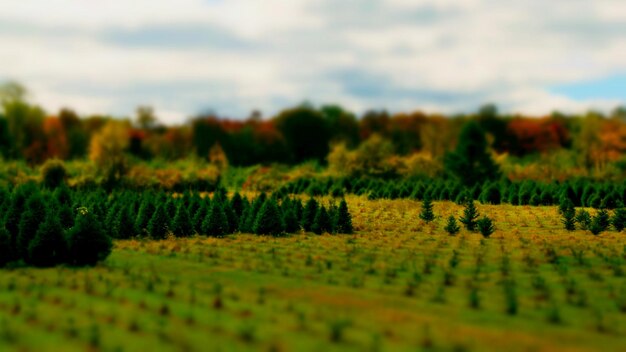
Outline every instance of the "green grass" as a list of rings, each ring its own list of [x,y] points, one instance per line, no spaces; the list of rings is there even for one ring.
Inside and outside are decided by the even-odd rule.
[[[493,218],[498,230],[488,239],[464,231],[452,238],[443,229],[448,215],[461,215],[462,208],[452,203],[435,203],[436,220],[428,225],[418,219],[419,203],[407,200],[369,201],[362,197],[348,197],[357,235],[299,235],[283,238],[261,237],[243,234],[220,239],[210,238],[173,239],[162,241],[118,241],[111,257],[94,269],[17,269],[0,271],[0,351],[178,351],[182,350],[351,351],[405,351],[428,350],[467,351],[592,351],[622,351],[626,349],[626,281],[624,277],[626,254],[626,234],[607,232],[597,237],[583,231],[563,232],[556,207],[477,206],[480,212]]]

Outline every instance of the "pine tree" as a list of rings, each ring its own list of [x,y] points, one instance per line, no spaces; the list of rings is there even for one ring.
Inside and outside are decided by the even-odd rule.
[[[430,196],[425,196],[423,202],[422,201],[421,211],[419,215],[419,217],[427,223],[432,221],[436,218],[433,212],[433,205]]]
[[[213,201],[210,208],[207,216],[202,223],[202,233],[208,236],[215,237],[222,237],[229,233],[229,227],[228,220],[220,203],[216,201]]]
[[[616,230],[616,231],[621,232],[626,226],[626,211],[623,207],[615,210],[612,218],[611,219],[611,223]]]
[[[244,208],[243,200],[241,196],[237,191],[233,196],[230,202],[230,206],[233,211],[237,217],[238,219],[242,216]]]
[[[152,196],[149,194],[144,194],[137,216],[135,227],[140,235],[147,235],[147,228],[150,221],[153,216],[156,209]]]
[[[10,262],[14,260],[14,255],[13,257],[14,251],[11,242],[11,237],[9,231],[5,227],[0,225],[0,269]]]
[[[42,220],[46,218],[47,206],[42,196],[39,192],[36,192],[27,200],[24,213],[21,218],[19,224],[19,231],[16,248],[18,255],[22,258],[26,258],[28,254],[28,249],[30,242],[36,234]]]
[[[222,202],[222,208],[227,219],[228,225],[228,233],[232,233],[231,234],[236,232],[238,228],[238,218],[237,216],[231,207],[231,204],[227,200]]]
[[[10,239],[13,257],[12,256],[11,261],[17,259],[17,239],[19,235],[19,224],[24,212],[26,202],[30,194],[30,188],[22,186],[13,191],[10,203],[4,220],[6,229],[10,235]]]
[[[173,234],[177,237],[191,237],[194,233],[193,225],[192,225],[189,213],[186,206],[181,202],[179,205],[173,220],[171,229]]]
[[[333,228],[334,232],[342,234],[350,234],[353,232],[352,219],[348,209],[347,203],[346,203],[345,199],[342,199],[337,210],[334,220],[334,224]]]
[[[580,229],[584,230],[588,230],[590,228],[592,220],[590,215],[586,210],[582,209],[580,209],[576,214],[575,220],[579,225]]]
[[[267,195],[265,193],[261,193],[252,203],[248,208],[248,213],[246,214],[245,221],[243,228],[240,232],[245,232],[250,233],[255,232],[254,230],[257,217],[260,210],[267,199]]]
[[[255,234],[264,235],[280,235],[284,233],[285,225],[282,220],[282,215],[275,200],[270,198],[271,199],[266,200],[259,211],[254,224],[253,230]]]
[[[495,231],[495,227],[492,220],[486,216],[484,216],[476,222],[479,232],[484,236],[482,237],[488,238]]]
[[[166,239],[169,232],[169,221],[167,213],[166,206],[161,203],[157,208],[149,222],[147,228],[148,234],[154,239]]]
[[[314,198],[309,198],[303,210],[301,221],[302,228],[306,231],[312,231],[312,229],[316,215],[318,211],[319,206],[317,202]]]
[[[208,202],[204,201],[200,201],[202,202],[199,202],[197,210],[193,217],[193,226],[195,230],[195,232],[199,234],[203,234],[202,224],[204,220],[208,215],[210,210],[210,206]]]
[[[460,222],[464,225],[467,230],[472,232],[476,230],[477,222],[479,215],[473,200],[469,199],[466,202],[464,210],[463,215],[460,219]]]
[[[325,207],[322,204],[318,209],[316,214],[314,220],[311,230],[317,234],[321,234],[327,232],[329,233],[332,232],[332,225],[331,220]]]
[[[283,217],[283,222],[285,226],[285,232],[290,233],[295,233],[299,231],[300,229],[300,225],[298,219],[294,210],[292,207],[288,207],[282,211]]]
[[[68,246],[62,226],[57,217],[53,214],[48,214],[45,220],[39,228],[35,236],[31,241],[28,248],[28,256],[25,258],[27,263],[40,267],[49,267],[64,263],[67,259]]]
[[[593,218],[591,223],[590,230],[594,235],[598,235],[602,232],[607,230],[610,224],[610,217],[606,209],[602,208],[602,209],[598,210],[597,214]]]
[[[456,221],[455,217],[451,215],[448,219],[446,226],[443,229],[451,235],[456,235],[460,230],[460,228]]]
[[[68,255],[69,263],[77,266],[94,265],[98,262],[103,260],[110,254],[112,247],[112,240],[102,230],[102,226],[99,220],[85,208],[80,208],[76,217],[74,227],[68,232]]]
[[[132,220],[136,218],[135,217],[131,205],[122,205],[117,213],[117,217],[115,221],[115,226],[117,230],[117,238],[123,239],[127,239],[136,236],[138,232],[135,226],[135,222]]]

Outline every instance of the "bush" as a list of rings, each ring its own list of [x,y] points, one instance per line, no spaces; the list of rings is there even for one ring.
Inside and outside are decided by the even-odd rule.
[[[229,227],[228,220],[224,211],[221,205],[217,201],[213,201],[210,208],[207,216],[202,223],[202,233],[208,236],[217,237],[222,237],[229,233]]]
[[[430,196],[425,196],[423,202],[422,201],[421,211],[419,215],[419,217],[427,223],[432,221],[436,218],[433,212],[433,205]]]
[[[488,238],[495,231],[495,227],[492,220],[489,218],[485,216],[484,216],[479,220],[476,222],[479,232],[484,236],[482,237]]]
[[[169,221],[168,216],[166,212],[165,206],[161,204],[157,208],[149,222],[147,228],[147,230],[150,236],[155,239],[165,239],[169,232]]]
[[[56,159],[49,159],[41,166],[42,181],[45,187],[50,188],[56,188],[64,184],[67,177],[67,171],[63,162],[63,161]]]
[[[274,199],[270,198],[264,202],[256,218],[253,229],[255,234],[264,235],[279,235],[283,234],[285,227],[282,221],[282,217],[279,209]]]
[[[602,232],[607,230],[610,223],[610,218],[608,213],[606,209],[600,209],[592,221],[589,229],[594,235],[598,235]]]
[[[473,199],[467,199],[464,210],[463,215],[460,219],[460,222],[464,225],[467,230],[472,232],[476,230],[477,222],[479,215],[474,203]]]
[[[448,219],[446,226],[443,229],[451,235],[456,235],[460,230],[460,228],[456,221],[455,217],[451,215]]]
[[[323,205],[318,208],[312,227],[312,231],[317,234],[328,233],[332,233],[332,225],[331,220],[327,211]]]
[[[334,232],[344,234],[350,234],[353,232],[352,219],[347,206],[345,199],[342,199],[336,213],[334,221]]]
[[[68,232],[68,245],[69,263],[78,266],[92,266],[108,257],[112,248],[112,242],[110,237],[106,236],[102,229],[103,228],[99,220],[90,212],[85,208],[80,208],[76,217],[74,227]]]
[[[619,209],[616,209],[612,218],[611,219],[611,223],[615,229],[616,231],[621,232],[626,226],[626,209],[622,208],[617,208]]]
[[[591,218],[590,213],[583,209],[580,209],[576,214],[575,221],[576,219],[576,223],[578,223],[580,228],[583,230],[588,230],[591,225]]]
[[[172,226],[171,230],[173,234],[177,237],[189,237],[194,234],[194,230],[191,221],[189,213],[185,204],[181,202],[178,207],[176,213],[172,222]]]
[[[63,263],[67,260],[67,244],[64,232],[61,224],[55,215],[49,214],[39,228],[36,235],[30,243],[28,250],[28,255],[25,262],[41,267],[51,267]]]

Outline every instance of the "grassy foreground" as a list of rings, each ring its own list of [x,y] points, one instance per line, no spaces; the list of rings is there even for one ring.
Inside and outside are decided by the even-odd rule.
[[[435,203],[436,221],[427,225],[418,219],[419,203],[411,200],[369,201],[362,197],[348,197],[357,235],[294,235],[284,238],[235,235],[221,239],[209,238],[175,239],[160,241],[117,241],[112,255],[98,267],[89,269],[21,269],[0,271],[0,350],[5,351],[213,351],[248,350],[285,351],[393,350],[508,351],[626,351],[626,234],[608,231],[597,237],[583,231],[563,232],[556,207],[477,206],[481,213],[494,218],[498,231],[489,239],[464,231],[452,238],[443,231],[446,217],[461,214],[461,206],[448,202]]]

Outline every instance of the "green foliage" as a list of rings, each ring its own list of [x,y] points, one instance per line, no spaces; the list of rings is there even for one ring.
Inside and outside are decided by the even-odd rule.
[[[433,221],[435,219],[435,215],[433,212],[433,205],[430,196],[429,197],[428,195],[424,197],[421,207],[421,211],[419,215],[420,219],[421,219],[428,223],[429,222]]]
[[[202,233],[208,236],[217,237],[223,237],[229,233],[229,225],[227,217],[220,203],[216,201],[213,201],[207,215],[202,223]]]
[[[0,226],[0,268],[4,267],[8,263],[14,259],[13,255],[14,251],[13,247],[11,243],[11,238],[10,234],[4,226]]]
[[[148,235],[147,230],[148,225],[153,216],[156,209],[152,196],[147,192],[143,197],[136,219],[135,226],[140,235]]]
[[[468,231],[475,231],[477,226],[477,221],[479,214],[475,206],[474,201],[470,199],[466,201],[463,213],[463,215],[460,219],[460,221]]]
[[[149,222],[147,228],[148,233],[152,238],[157,239],[165,239],[169,232],[169,221],[165,205],[159,204],[157,208]]]
[[[500,174],[499,169],[489,154],[487,141],[484,132],[478,123],[471,121],[465,124],[460,134],[458,143],[455,151],[447,154],[445,158],[445,165],[446,171],[456,178],[462,183],[470,186],[484,181],[496,179]]]
[[[346,234],[351,234],[353,231],[352,219],[348,209],[347,202],[343,199],[342,199],[337,210],[335,214],[334,220],[334,224],[333,228],[335,233]]]
[[[25,207],[25,211],[22,216],[19,223],[19,233],[17,239],[16,249],[19,256],[23,258],[27,257],[30,242],[35,236],[42,221],[46,216],[47,207],[43,198],[39,192],[34,192],[27,201]]]
[[[611,219],[611,223],[615,229],[616,231],[621,232],[626,226],[626,209],[622,208],[619,208],[614,211],[613,217]]]
[[[484,216],[476,222],[479,231],[483,236],[483,237],[487,238],[491,236],[495,230],[495,227],[491,218]]]
[[[610,217],[606,209],[600,209],[597,213],[593,218],[589,229],[594,235],[598,235],[602,232],[607,230],[610,224]]]
[[[122,204],[119,209],[117,213],[117,217],[115,220],[114,226],[116,230],[116,234],[115,238],[126,239],[136,236],[138,232],[135,226],[134,218],[134,213],[131,206],[129,205]]]
[[[306,203],[303,210],[301,221],[302,228],[306,231],[312,231],[313,226],[315,219],[315,217],[318,211],[319,206],[316,200],[311,197]]]
[[[277,128],[283,135],[287,144],[287,149],[291,155],[291,160],[296,163],[312,159],[323,160],[327,155],[329,151],[330,132],[328,123],[320,113],[310,106],[302,105],[297,107],[283,111],[276,117],[275,122]]]
[[[172,222],[172,226],[171,230],[173,234],[177,237],[189,237],[193,235],[194,231],[193,227],[188,210],[184,203],[181,202],[178,207],[175,215]]]
[[[52,189],[60,186],[65,183],[67,176],[67,171],[63,162],[63,161],[56,159],[50,159],[45,162],[41,168],[42,180],[43,184],[47,187]]]
[[[445,225],[444,229],[447,233],[451,235],[455,235],[460,231],[460,227],[457,222],[454,216],[450,215],[447,221],[446,227]]]
[[[282,220],[282,215],[274,199],[270,198],[265,201],[259,211],[254,224],[253,230],[255,234],[264,235],[280,235],[284,233],[285,225]]]
[[[108,257],[112,249],[112,240],[104,233],[102,225],[98,219],[90,212],[85,208],[80,208],[76,217],[74,227],[69,230],[68,235],[68,245],[69,263],[78,266],[92,266]]]
[[[67,260],[67,256],[68,248],[63,228],[57,217],[53,214],[48,214],[44,222],[39,227],[35,237],[31,241],[28,248],[28,254],[26,258],[26,262],[33,265],[41,267],[51,267],[63,263]]]
[[[590,214],[586,210],[582,209],[580,209],[576,214],[576,215],[575,219],[579,226],[581,230],[587,230],[590,228],[592,220]]]
[[[300,229],[300,224],[298,220],[298,218],[295,211],[294,211],[293,207],[290,206],[282,212],[283,216],[283,222],[285,226],[285,231],[288,233],[295,233],[299,231]]]
[[[326,208],[322,204],[317,210],[311,230],[317,234],[328,233],[332,233],[332,225],[330,217]]]

